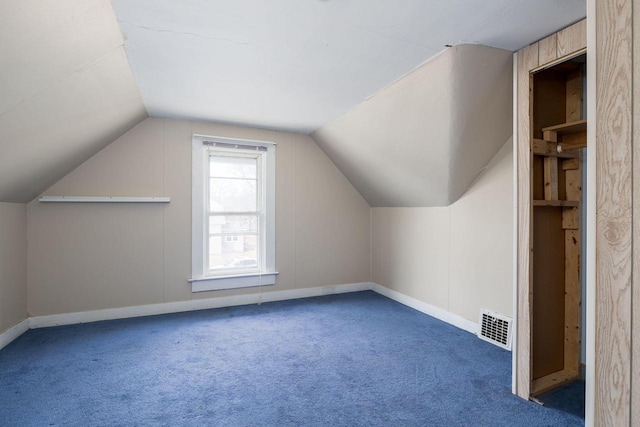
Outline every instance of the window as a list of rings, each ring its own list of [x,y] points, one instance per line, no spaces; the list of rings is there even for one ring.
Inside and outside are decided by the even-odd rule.
[[[192,228],[192,288],[193,292],[275,284],[275,267],[274,205],[275,175],[275,144],[270,142],[241,140],[193,135]]]

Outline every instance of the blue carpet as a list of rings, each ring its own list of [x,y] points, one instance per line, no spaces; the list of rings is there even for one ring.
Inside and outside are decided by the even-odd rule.
[[[585,381],[574,381],[574,382],[540,396],[538,399],[543,402],[545,406],[574,414],[583,418],[585,415]]]
[[[0,425],[5,426],[134,426],[155,425],[182,426],[583,426],[583,418],[566,411],[537,405],[511,395],[511,354],[470,334],[371,292],[358,293],[177,314],[32,330],[28,332],[0,352]]]

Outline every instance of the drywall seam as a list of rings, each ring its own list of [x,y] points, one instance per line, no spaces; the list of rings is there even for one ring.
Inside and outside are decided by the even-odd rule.
[[[448,254],[447,273],[447,297],[446,308],[449,312],[451,309],[451,278],[452,258],[451,254],[452,250],[452,243],[451,222],[452,210],[450,205],[447,209],[447,215],[448,219],[447,224],[447,240],[448,246],[447,250]]]
[[[48,85],[38,92],[21,100],[8,109],[0,113],[0,117],[2,117],[23,105],[24,104],[32,100],[42,96],[42,94],[48,91],[52,88],[61,83],[64,82],[78,74],[86,71],[98,64],[113,52],[119,49],[123,49],[123,44],[119,44],[108,51],[99,57],[86,64],[84,64]]]
[[[163,260],[162,273],[162,301],[166,303],[166,277],[165,264],[166,248],[165,244],[166,236],[166,210],[164,207],[162,210],[162,256]],[[166,194],[165,178],[166,170],[166,122],[163,121],[161,124],[162,130],[162,162],[161,185],[161,194]]]
[[[373,208],[369,207],[369,281],[373,282]]]
[[[297,196],[298,168],[297,169],[298,163],[298,144],[293,144],[293,173],[294,177],[293,182],[293,217],[298,219],[298,200]],[[297,283],[298,277],[298,264],[297,259],[298,249],[297,228],[295,225],[291,227],[293,236],[293,273],[294,283]]]

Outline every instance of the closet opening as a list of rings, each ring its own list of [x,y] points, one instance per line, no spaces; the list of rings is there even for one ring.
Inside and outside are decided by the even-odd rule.
[[[574,411],[581,392],[584,412],[585,314],[585,271],[584,266],[585,214],[587,135],[586,106],[586,52],[572,58],[542,69],[531,74],[531,211],[531,285],[530,292],[531,312],[531,396],[543,402],[550,399],[560,406],[563,399],[570,399]]]

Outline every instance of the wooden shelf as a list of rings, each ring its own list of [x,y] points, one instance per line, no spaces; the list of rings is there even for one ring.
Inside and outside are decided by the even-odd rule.
[[[576,121],[560,124],[548,127],[542,128],[542,132],[546,132],[551,131],[555,132],[559,135],[563,135],[567,134],[583,132],[587,130],[587,120],[579,120]]]
[[[558,143],[535,138],[533,137],[531,147],[533,154],[538,155],[549,157],[568,158],[579,158],[579,152],[574,151],[572,152],[566,152],[567,148],[563,148],[562,152],[557,150]]]
[[[533,200],[532,202],[533,206],[541,206],[562,207],[579,207],[579,201],[557,200]]]

